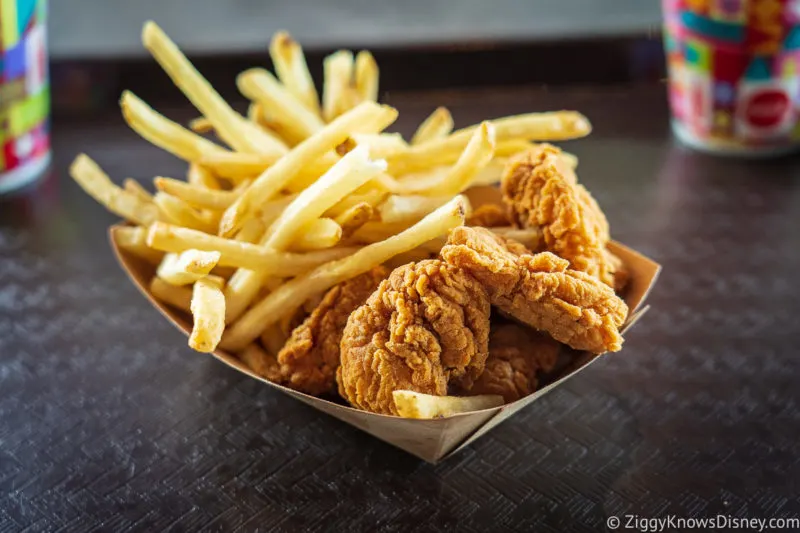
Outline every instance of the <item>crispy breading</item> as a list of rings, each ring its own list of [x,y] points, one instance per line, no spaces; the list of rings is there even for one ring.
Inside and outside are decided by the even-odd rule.
[[[568,269],[569,262],[548,252],[535,254],[519,253],[525,248],[484,228],[473,228],[462,226],[451,231],[447,245],[441,250],[441,256],[450,264],[466,270],[482,283],[488,291],[492,304],[508,315],[539,330],[548,332],[555,339],[577,349],[600,353],[619,350],[623,340],[618,331],[627,317],[627,304],[614,293],[613,289],[586,273]]]
[[[335,373],[339,365],[340,353],[339,346],[344,328],[351,313],[366,301],[369,296],[389,273],[384,267],[377,267],[361,275],[337,285],[327,292],[320,303],[303,322],[293,330],[291,335],[277,357],[281,370],[282,378],[287,386],[312,395],[318,395],[335,391]]]
[[[545,334],[516,323],[492,324],[489,340],[489,354],[484,371],[466,393],[471,395],[488,394],[502,395],[506,403],[510,403],[537,391],[539,374],[551,372],[556,364],[563,345]]]
[[[496,204],[485,204],[475,209],[467,219],[466,225],[470,226],[493,227],[509,226],[511,222],[503,206]]]
[[[619,289],[616,285],[623,277],[616,277],[615,272],[621,262],[605,249],[610,238],[607,219],[593,197],[582,185],[578,184],[573,170],[566,165],[560,156],[560,150],[550,145],[543,144],[512,159],[504,170],[501,185],[503,199],[513,223],[519,227],[533,227],[542,230],[543,247],[536,251],[549,251],[569,261],[571,268],[596,277],[610,286]]]
[[[402,389],[436,395],[447,395],[448,385],[469,388],[483,370],[488,353],[490,303],[485,288],[462,270],[439,260],[426,260],[398,267],[348,320],[341,343],[341,364],[337,373],[340,395],[358,408],[380,413],[397,414],[391,392]]]

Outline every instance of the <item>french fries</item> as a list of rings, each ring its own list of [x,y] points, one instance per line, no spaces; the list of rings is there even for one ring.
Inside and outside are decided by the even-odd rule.
[[[390,195],[383,203],[378,206],[377,210],[382,223],[412,222],[420,219],[435,209],[448,202],[453,196]]]
[[[142,38],[144,45],[176,85],[209,121],[221,139],[238,151],[268,155],[281,155],[287,152],[287,147],[233,110],[193,66],[169,37],[153,21],[147,21],[143,27]]]
[[[308,68],[301,46],[285,31],[279,31],[274,35],[270,45],[270,55],[279,79],[294,96],[299,101],[310,111],[316,115],[320,114],[319,98]]]
[[[301,251],[320,250],[333,247],[341,240],[343,233],[342,227],[335,221],[329,218],[319,218],[312,221],[304,227],[299,230],[297,237],[293,238],[291,243],[287,248],[293,251]]]
[[[206,167],[196,163],[190,163],[187,173],[187,181],[189,184],[203,187],[207,189],[216,190],[222,189],[219,181],[211,170]]]
[[[346,50],[340,50],[326,57],[323,62],[324,79],[322,103],[322,116],[327,122],[331,122],[338,116],[352,108],[355,103],[356,94],[352,83],[354,75],[354,61],[352,53]]]
[[[158,192],[154,197],[154,203],[161,212],[161,217],[173,224],[201,231],[207,233],[213,233],[216,228],[215,222],[198,211],[192,208],[189,204],[178,198],[163,192]]]
[[[139,196],[130,193],[113,184],[110,179],[94,161],[85,154],[79,154],[71,165],[69,171],[71,176],[81,187],[87,193],[113,213],[139,225],[148,226],[160,218],[159,208],[151,202],[142,200]]]
[[[190,347],[200,352],[210,353],[215,350],[221,339],[224,330],[225,300],[222,291],[223,281],[209,277],[203,277],[194,283],[190,307],[193,318],[193,326],[188,343]]]
[[[427,118],[420,125],[412,137],[411,142],[412,145],[418,145],[430,141],[443,138],[450,134],[453,128],[454,124],[452,116],[447,108],[443,107],[439,107]]]
[[[123,182],[123,189],[128,192],[138,197],[143,201],[148,202],[153,202],[153,197],[139,182],[135,180],[130,178],[126,178]]]
[[[157,276],[152,278],[149,288],[150,293],[157,299],[177,309],[188,313],[191,312],[192,289],[187,287],[171,285]]]
[[[342,142],[355,131],[362,133],[381,131],[396,119],[398,111],[387,106],[381,106],[372,102],[364,102],[327,125],[321,130],[298,145],[258,177],[249,188],[224,214],[220,224],[219,235],[226,236],[232,234],[241,224],[247,215],[251,207],[272,198],[300,172],[306,161],[317,159]]]
[[[212,252],[195,250],[191,249],[179,254],[171,253],[166,254],[158,268],[156,273],[158,277],[170,284],[178,286],[191,284],[208,275],[217,264],[220,257],[220,253],[216,251]]]
[[[358,248],[348,247],[327,249],[305,253],[293,253],[278,251],[270,248],[218,237],[183,227],[162,223],[155,223],[150,227],[147,240],[148,246],[167,252],[179,253],[191,249],[206,251],[218,251],[221,255],[218,264],[222,266],[230,266],[254,270],[274,276],[289,277],[316,267],[321,264],[348,256],[356,252]]]
[[[340,226],[344,237],[351,235],[357,229],[362,226],[372,218],[374,211],[373,207],[368,202],[361,202],[353,206],[339,215],[333,220]]]
[[[435,396],[408,390],[395,390],[392,394],[399,415],[404,418],[427,419],[440,418],[468,412],[498,407],[504,404],[503,397],[498,395],[486,395],[459,397],[453,396]]]
[[[356,276],[384,262],[395,255],[412,249],[425,242],[445,233],[464,222],[465,206],[462,198],[458,197],[438,209],[410,228],[386,240],[363,248],[348,257],[320,266],[306,274],[294,278],[281,286],[251,308],[224,333],[222,344],[222,348],[234,351],[240,350],[258,337],[264,328],[275,322],[280,311],[297,307],[314,294],[324,291],[342,281]]]
[[[355,89],[361,101],[378,101],[379,85],[379,71],[377,63],[371,53],[366,50],[362,50],[357,55],[355,61],[354,73],[355,81]]]
[[[112,237],[118,246],[124,250],[137,256],[152,264],[157,265],[163,260],[164,253],[153,249],[147,246],[147,228],[139,226],[135,227],[131,226],[125,226],[123,227],[114,227],[112,230]]]
[[[321,215],[346,195],[359,187],[386,169],[385,161],[370,161],[366,148],[356,148],[345,156],[314,184],[300,194],[283,212],[271,228],[272,235],[265,245],[275,249],[285,249],[301,227]]]
[[[276,123],[286,139],[294,145],[309,137],[325,126],[318,114],[311,110],[299,100],[270,73],[264,69],[251,69],[240,74],[237,79],[237,85],[242,94],[251,100],[260,104],[270,112],[271,119]]]
[[[194,132],[202,134],[207,133],[213,131],[213,126],[210,121],[206,118],[201,116],[191,120],[188,125],[189,129]]]
[[[157,189],[182,200],[193,207],[223,210],[230,206],[244,191],[240,190],[227,191],[210,189],[199,185],[195,185],[175,179],[162,177],[155,177],[154,184]]]
[[[247,153],[237,152],[216,152],[202,155],[198,161],[202,166],[207,168],[215,174],[233,181],[240,181],[246,178],[251,178],[260,174],[275,163],[279,159],[278,157]]]
[[[160,114],[149,106],[130,91],[124,91],[120,100],[120,105],[124,119],[130,127],[146,140],[172,154],[187,161],[197,161],[204,155],[228,152],[224,148],[190,131]]]

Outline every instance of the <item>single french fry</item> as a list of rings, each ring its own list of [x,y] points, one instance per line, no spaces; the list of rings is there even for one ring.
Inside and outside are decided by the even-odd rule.
[[[405,194],[423,193],[429,195],[450,195],[459,193],[469,187],[477,174],[488,165],[494,155],[495,141],[494,127],[488,122],[484,122],[474,133],[470,141],[456,163],[444,176],[436,177],[430,181],[395,181],[391,192],[397,192]]]
[[[160,251],[148,247],[146,242],[147,236],[147,228],[140,226],[127,226],[123,227],[114,227],[112,230],[112,238],[118,247],[137,256],[154,265],[158,265],[164,257],[164,253]]]
[[[159,210],[152,202],[143,200],[136,195],[132,194],[113,184],[107,174],[86,154],[79,154],[71,165],[69,171],[71,176],[83,190],[110,211],[134,223],[147,226],[158,220],[160,215]]]
[[[397,222],[390,223],[379,221],[369,221],[350,234],[348,241],[355,243],[368,244],[380,242],[406,230],[414,223],[413,221]]]
[[[291,194],[285,196],[279,197],[263,204],[257,209],[257,215],[262,223],[268,228],[274,223],[285,209],[297,198],[297,194]]]
[[[190,131],[160,114],[149,106],[130,91],[124,91],[120,100],[120,105],[124,119],[131,128],[147,141],[186,161],[198,161],[203,155],[229,152],[226,149]]]
[[[429,213],[448,202],[453,196],[430,196],[412,195],[406,196],[394,195],[390,195],[384,202],[377,207],[381,222],[386,223],[390,223],[403,222],[408,223],[416,221],[422,218]]]
[[[322,119],[299,100],[270,73],[266,69],[254,68],[241,73],[237,78],[237,85],[241,93],[248,98],[261,104],[263,108],[268,110],[272,121],[277,123],[284,138],[294,145],[309,137],[324,127]]]
[[[257,218],[252,218],[245,222],[235,237],[235,241],[250,243],[259,243],[266,230],[266,226],[263,221]]]
[[[318,94],[308,68],[302,48],[286,31],[278,31],[274,35],[270,44],[270,55],[279,78],[289,91],[310,111],[320,116],[320,106]]]
[[[301,170],[308,162],[322,157],[354,132],[368,133],[371,128],[373,133],[381,131],[396,119],[397,111],[391,107],[378,105],[372,102],[365,102],[341,116],[298,145],[259,176],[245,193],[231,206],[227,209],[220,224],[220,235],[227,236],[235,232],[249,213],[251,208],[269,200],[276,195],[299,174]]]
[[[235,189],[230,191],[216,190],[208,189],[201,186],[190,184],[182,181],[164,177],[155,177],[154,184],[157,189],[182,200],[193,207],[200,208],[206,208],[218,210],[223,210],[230,206],[244,191]]]
[[[251,178],[260,174],[275,163],[280,158],[256,154],[237,152],[224,152],[209,154],[201,157],[198,162],[209,169],[215,174],[233,181],[238,181],[247,178]]]
[[[280,367],[275,356],[268,353],[256,343],[252,343],[245,348],[239,355],[240,360],[251,369],[253,373],[272,382],[280,383],[281,379]]]
[[[354,103],[353,96],[354,61],[352,53],[346,50],[340,50],[328,56],[323,61],[324,83],[323,82],[322,115],[325,121],[329,122],[350,109]]]
[[[452,228],[463,224],[465,208],[463,200],[459,196],[435,211],[407,230],[384,241],[365,247],[346,258],[321,265],[307,273],[296,277],[282,285],[252,307],[226,331],[222,343],[223,348],[235,351],[243,348],[258,337],[264,329],[278,320],[281,311],[296,308],[313,295],[326,290],[338,283],[356,276],[386,261],[393,256],[411,250],[421,244],[446,233]]]
[[[188,285],[211,273],[211,271],[218,263],[220,256],[220,252],[213,252],[194,250],[187,250],[179,254],[173,253],[166,254],[157,270],[157,276],[167,282],[173,285]]]
[[[182,252],[189,249],[196,249],[206,251],[217,251],[222,253],[218,264],[225,266],[231,266],[259,271],[272,276],[287,277],[294,276],[327,262],[353,254],[358,249],[351,247],[334,248],[304,253],[294,253],[278,251],[262,246],[222,238],[185,228],[159,222],[150,226],[147,242],[150,247],[167,252]]]
[[[266,245],[277,250],[285,249],[294,238],[299,229],[318,217],[348,194],[386,169],[386,163],[381,160],[376,161],[370,160],[367,148],[359,147],[347,154],[314,184],[300,194],[282,213],[270,229],[272,234]]]
[[[372,217],[375,210],[368,202],[362,202],[356,204],[336,217],[334,220],[341,228],[343,238],[349,236],[355,231],[369,221]]]
[[[261,343],[264,345],[269,352],[277,354],[283,347],[287,339],[287,335],[282,330],[278,322],[276,321],[264,330],[260,336]]]
[[[214,233],[216,229],[216,225],[184,201],[178,198],[163,192],[158,192],[154,197],[154,203],[158,208],[163,219],[167,220],[173,224],[200,231],[207,233]]]
[[[452,115],[446,107],[438,107],[422,122],[412,137],[411,144],[416,145],[429,141],[443,138],[451,133],[454,125]]]
[[[194,67],[177,46],[154,21],[147,21],[143,26],[142,37],[144,45],[176,85],[192,103],[212,124],[218,136],[237,151],[276,156],[286,153],[287,147],[233,110]]]
[[[408,149],[409,145],[405,142],[400,134],[395,133],[391,134],[384,133],[380,134],[354,134],[346,141],[337,147],[337,154],[344,155],[356,146],[367,146],[370,156],[374,159],[378,159],[396,155]]]
[[[343,233],[342,227],[336,222],[329,218],[318,218],[310,222],[299,230],[287,249],[300,252],[304,251],[319,250],[332,247],[338,244],[342,237]]]
[[[212,132],[214,130],[213,126],[209,120],[205,117],[201,116],[193,119],[187,124],[190,130],[196,133],[201,134]]]
[[[542,141],[574,139],[588,135],[592,129],[589,121],[579,113],[571,111],[561,111],[546,113],[533,113],[502,118],[491,121],[495,129],[495,135],[497,143],[513,140],[537,140]],[[481,125],[477,125],[458,130],[446,137],[432,140],[413,145],[405,152],[389,159],[389,170],[391,175],[397,176],[448,163],[454,151],[459,152],[465,148]]]
[[[447,417],[452,415],[503,406],[503,397],[498,395],[482,395],[461,397],[451,396],[435,396],[408,390],[394,390],[393,395],[394,402],[399,416],[406,418],[423,419],[429,419]]]
[[[192,296],[192,289],[182,286],[171,285],[159,277],[153,277],[150,284],[149,289],[150,293],[157,299],[181,311],[190,312]]]
[[[379,71],[377,63],[371,53],[366,50],[362,50],[357,55],[355,59],[355,88],[359,96],[361,101],[378,101],[379,89]]]
[[[230,277],[224,291],[226,302],[226,324],[230,324],[239,318],[249,305],[254,301],[266,280],[271,278],[261,272],[240,268]]]
[[[148,191],[137,181],[131,178],[126,178],[123,182],[123,189],[128,192],[138,197],[143,201],[148,202],[152,202],[153,198],[152,194]]]
[[[187,173],[187,181],[189,184],[207,188],[211,190],[221,190],[221,185],[219,181],[211,170],[203,165],[192,162],[189,166]]]
[[[361,194],[355,193],[347,196],[329,209],[324,215],[335,219],[355,206],[362,203],[368,204],[374,208],[379,204],[387,197],[389,193],[378,189],[374,189]]]
[[[221,339],[225,326],[224,320],[225,312],[225,301],[222,291],[222,285],[219,281],[205,276],[194,283],[190,309],[193,317],[193,327],[188,343],[190,347],[200,352],[209,353],[215,350]]]

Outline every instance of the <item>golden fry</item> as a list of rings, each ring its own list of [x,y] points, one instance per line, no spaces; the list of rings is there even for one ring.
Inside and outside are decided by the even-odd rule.
[[[202,116],[191,120],[188,125],[189,129],[194,132],[200,134],[208,133],[214,130],[213,126],[209,120]]]
[[[163,192],[158,192],[154,197],[154,202],[160,211],[162,217],[176,225],[208,233],[214,233],[216,229],[214,222],[205,217],[199,212],[182,200],[178,198]]]
[[[303,253],[294,253],[278,251],[266,247],[222,238],[185,228],[162,223],[157,223],[150,226],[147,242],[150,247],[167,252],[182,252],[189,249],[195,249],[207,251],[218,251],[222,254],[218,263],[223,266],[231,266],[259,271],[273,276],[286,277],[298,275],[323,263],[345,257],[354,253],[356,248],[336,248]]]
[[[343,234],[342,227],[336,222],[329,218],[319,218],[312,221],[298,231],[297,235],[289,245],[287,249],[300,252],[304,251],[319,250],[332,247],[338,244],[341,239]]]
[[[246,178],[251,178],[260,174],[275,163],[280,158],[255,154],[236,152],[224,152],[205,155],[199,159],[199,163],[209,169],[217,175],[233,181],[239,181]]]
[[[190,347],[198,351],[208,353],[213,352],[221,340],[225,326],[224,318],[225,314],[225,301],[222,291],[222,285],[219,281],[205,276],[194,283],[190,308],[193,318],[193,327],[188,343]]]
[[[370,220],[374,213],[374,209],[368,202],[362,202],[356,204],[335,218],[336,223],[341,227],[342,233],[342,237],[347,237]]]
[[[195,250],[188,250],[179,254],[171,253],[166,254],[157,270],[157,276],[172,285],[188,285],[209,274],[219,261],[220,253]]]
[[[197,185],[193,185],[183,181],[162,177],[155,177],[154,184],[157,189],[182,200],[194,207],[199,208],[206,208],[218,210],[224,210],[234,202],[244,191],[236,190],[228,191],[208,189]]]
[[[204,187],[211,190],[220,190],[221,186],[219,181],[211,170],[206,167],[196,163],[190,163],[187,173],[187,183],[194,185]]]
[[[366,50],[362,50],[357,55],[355,61],[355,88],[361,101],[378,101],[379,89],[379,71],[377,63],[371,53]]]
[[[394,390],[393,397],[399,416],[406,418],[423,419],[429,419],[447,417],[457,414],[498,407],[504,404],[502,395],[481,395],[461,397],[451,396],[435,396],[408,390]]]
[[[159,277],[154,277],[151,281],[149,288],[149,292],[157,299],[181,311],[190,312],[192,296],[192,289],[182,286],[171,285]]]
[[[138,197],[143,201],[148,202],[152,202],[153,198],[152,194],[143,187],[139,182],[135,180],[130,178],[126,178],[123,182],[123,189],[128,192]]]
[[[425,142],[443,138],[450,134],[454,125],[452,115],[446,107],[438,107],[431,115],[422,122],[413,136],[411,142],[412,145],[417,145]]]
[[[324,58],[323,63],[324,79],[322,105],[322,115],[326,122],[330,122],[343,113],[349,110],[356,103],[354,99],[355,93],[353,85],[354,67],[353,53],[345,50],[340,50]]]
[[[310,74],[302,48],[286,31],[279,31],[274,34],[271,42],[269,51],[277,74],[281,81],[292,94],[309,110],[319,116],[320,112],[319,98],[312,78]]]
[[[221,139],[238,151],[276,156],[286,153],[287,147],[233,110],[194,67],[177,46],[154,21],[147,21],[143,27],[142,38],[144,45],[176,85],[202,114],[208,119]]]
[[[132,194],[113,184],[110,179],[94,161],[85,154],[79,154],[71,165],[69,171],[71,176],[83,190],[110,211],[132,222],[142,225],[147,226],[159,219],[159,209],[151,202],[143,200],[136,195]]]
[[[112,230],[112,238],[118,247],[137,256],[154,265],[158,265],[163,258],[164,253],[153,249],[147,246],[147,228],[139,226],[125,226],[121,227],[114,227]]]

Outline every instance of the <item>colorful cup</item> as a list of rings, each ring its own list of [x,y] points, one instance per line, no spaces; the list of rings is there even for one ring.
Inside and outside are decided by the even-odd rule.
[[[710,152],[752,155],[776,155],[797,150],[800,146],[800,0],[663,0],[665,49],[669,74],[669,99],[672,112],[672,128],[676,136],[687,145]]]
[[[22,186],[42,175],[50,160],[49,123],[50,100],[46,38],[46,0],[0,0],[0,104],[0,194]]]

